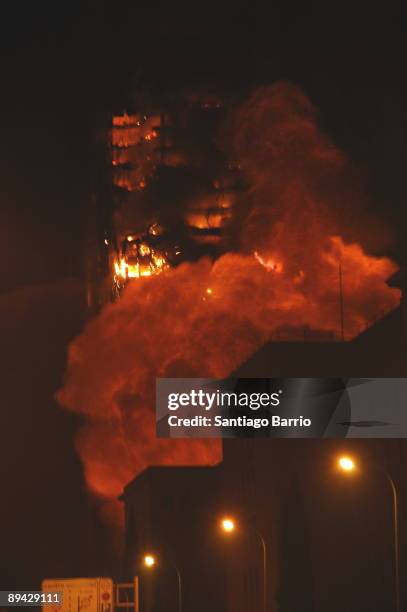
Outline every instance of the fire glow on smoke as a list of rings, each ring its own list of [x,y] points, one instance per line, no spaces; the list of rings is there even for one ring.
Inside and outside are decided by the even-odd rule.
[[[87,420],[76,439],[90,491],[107,501],[116,499],[125,484],[149,465],[215,464],[220,458],[220,444],[212,440],[156,440],[155,434],[154,398],[156,377],[225,377],[266,342],[276,330],[296,328],[339,332],[339,264],[342,268],[346,339],[355,336],[382,312],[398,306],[399,291],[388,287],[385,281],[397,268],[389,259],[369,256],[362,247],[364,235],[357,241],[357,200],[363,197],[348,174],[346,159],[318,129],[313,107],[301,91],[291,85],[282,83],[259,91],[232,117],[223,137],[239,160],[251,186],[246,201],[240,204],[236,214],[239,226],[231,229],[241,252],[227,253],[213,263],[208,260],[184,264],[149,278],[139,278],[127,287],[120,300],[105,307],[99,316],[90,321],[83,333],[70,346],[66,383],[57,396],[64,408],[83,414]]]

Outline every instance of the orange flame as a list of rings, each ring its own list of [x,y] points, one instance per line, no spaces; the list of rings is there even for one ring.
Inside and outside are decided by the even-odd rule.
[[[151,276],[159,274],[169,268],[168,263],[164,255],[154,251],[147,243],[142,243],[139,248],[140,259],[133,263],[129,263],[124,256],[114,262],[114,274],[124,280]],[[129,242],[133,242],[133,237],[128,235],[127,239]]]
[[[255,250],[254,255],[256,259],[266,270],[276,272],[282,272],[283,268],[281,263],[274,259],[273,258],[265,259],[256,251]]]
[[[321,332],[339,333],[339,265],[341,266],[346,338],[355,337],[378,313],[397,307],[400,291],[388,287],[385,281],[397,268],[389,258],[369,256],[358,242],[365,237],[365,223],[359,224],[356,213],[364,195],[349,174],[345,157],[317,127],[315,109],[305,95],[292,84],[278,83],[257,90],[226,124],[222,139],[235,168],[240,168],[251,190],[238,211],[242,222],[236,240],[250,255],[227,253],[212,263],[206,259],[170,269],[162,255],[153,253],[142,274],[140,262],[132,265],[123,258],[114,263],[114,273],[124,279],[137,277],[139,282],[129,283],[120,300],[106,306],[70,346],[66,382],[58,394],[60,404],[85,416],[86,424],[79,433],[77,444],[90,490],[105,500],[115,500],[127,482],[149,465],[213,464],[220,459],[220,444],[215,440],[160,440],[155,437],[154,400],[155,377],[226,377],[279,330],[300,327]]]
[[[384,280],[397,268],[389,259],[367,256],[358,244],[345,244],[339,237],[333,237],[319,250],[319,262],[315,269],[305,270],[302,283],[298,283],[284,265],[279,273],[273,275],[252,256],[226,254],[212,265],[206,259],[194,264],[183,264],[176,268],[129,285],[120,301],[105,307],[99,316],[89,322],[84,332],[70,347],[66,384],[57,397],[65,407],[85,415],[88,423],[81,431],[77,443],[90,489],[103,498],[113,500],[129,480],[149,465],[171,465],[215,463],[220,459],[220,447],[217,441],[160,440],[155,438],[154,397],[154,377],[194,376],[225,377],[271,337],[273,331],[290,325],[322,330],[338,330],[338,259],[342,261],[344,298],[346,305],[346,327],[348,338],[356,335],[369,317],[377,314],[378,309],[389,309],[398,305],[399,291],[388,287]],[[119,264],[117,270],[124,271],[124,264]]]

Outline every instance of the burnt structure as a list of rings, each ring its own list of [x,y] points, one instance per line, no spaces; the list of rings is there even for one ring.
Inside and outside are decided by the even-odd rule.
[[[168,266],[175,266],[184,261],[193,261],[205,256],[215,258],[230,248],[230,237],[227,231],[237,200],[245,189],[238,164],[224,155],[217,142],[217,134],[226,114],[227,102],[218,95],[181,92],[176,95],[160,97],[160,102],[145,98],[133,102],[132,109],[101,117],[98,129],[98,153],[94,162],[94,179],[93,197],[89,212],[89,226],[86,237],[87,253],[88,304],[91,310],[98,311],[104,303],[117,297],[126,282],[130,279],[159,273]],[[128,262],[124,251],[127,237],[141,242],[151,250],[151,266],[143,265],[144,271]],[[158,239],[159,266],[154,251]]]
[[[226,250],[225,227],[230,219],[238,193],[243,187],[237,166],[231,163],[220,150],[216,142],[216,136],[225,113],[224,103],[216,96],[195,96],[184,93],[160,103],[159,109],[153,101],[137,103],[137,111],[113,115],[111,127],[106,133],[110,162],[111,190],[111,216],[106,231],[105,250],[108,262],[106,276],[111,277],[115,296],[129,279],[157,274],[167,267],[175,266],[184,261],[197,259],[203,256],[216,257]],[[151,265],[141,268],[128,263],[124,248],[127,239],[143,241],[145,250],[150,250]],[[153,251],[152,237],[159,242],[159,266]]]
[[[395,609],[393,528],[392,523],[392,500],[388,482],[377,473],[367,471],[358,481],[343,480],[333,469],[334,457],[345,450],[356,454],[367,465],[377,464],[391,473],[399,492],[401,577],[406,573],[407,526],[404,518],[407,510],[407,440],[232,439],[223,441],[223,462],[212,468],[150,468],[126,487],[123,496],[126,514],[126,572],[129,576],[137,571],[136,558],[147,545],[154,545],[157,551],[168,548],[179,561],[189,586],[184,610],[231,610],[239,612],[262,608],[262,566],[261,545],[257,533],[263,536],[267,549],[267,611],[272,612],[341,612],[346,609],[364,612]],[[402,288],[402,304],[350,342],[293,342],[273,341],[267,344],[234,374],[241,377],[304,376],[398,377],[406,375],[405,308],[407,291],[406,274],[403,270],[389,280],[389,284]],[[240,533],[227,542],[216,530],[216,519],[227,512],[237,517],[242,527]],[[168,609],[151,591],[147,610]],[[405,581],[402,580],[402,602],[406,602]]]

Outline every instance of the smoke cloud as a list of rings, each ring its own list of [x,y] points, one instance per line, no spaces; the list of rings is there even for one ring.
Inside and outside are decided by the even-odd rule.
[[[106,502],[117,499],[125,484],[150,465],[214,464],[221,459],[220,444],[212,440],[156,440],[155,434],[154,399],[156,377],[223,377],[229,374],[270,338],[274,331],[291,327],[338,332],[338,273],[341,264],[346,312],[345,331],[348,339],[354,336],[382,311],[398,305],[399,293],[384,283],[397,268],[388,258],[369,256],[356,240],[358,220],[365,204],[363,192],[351,172],[345,158],[318,129],[315,110],[305,95],[293,85],[281,83],[258,91],[230,117],[221,137],[222,143],[239,162],[249,184],[249,194],[239,204],[233,228],[242,252],[227,253],[214,262],[205,259],[195,263],[185,263],[158,276],[137,279],[126,288],[120,300],[105,307],[99,315],[88,323],[82,335],[71,344],[65,385],[58,393],[58,400],[65,408],[84,415],[85,423],[76,441],[90,490]]]
[[[258,89],[241,105],[230,114],[221,131],[219,143],[239,164],[249,186],[248,192],[240,198],[238,210],[233,219],[231,231],[237,244],[245,250],[277,248],[290,248],[290,264],[293,268],[303,265],[304,258],[314,260],[322,239],[339,233],[347,242],[358,242],[368,248],[381,248],[390,231],[374,215],[366,193],[363,179],[351,166],[346,157],[318,127],[317,110],[300,88],[289,82],[279,82]]]

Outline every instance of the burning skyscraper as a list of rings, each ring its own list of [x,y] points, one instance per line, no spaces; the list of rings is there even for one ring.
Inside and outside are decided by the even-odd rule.
[[[238,171],[216,145],[216,135],[225,113],[224,104],[212,96],[200,97],[182,94],[158,111],[143,110],[131,115],[125,114],[113,116],[111,135],[112,180],[115,187],[111,257],[113,261],[115,287],[119,289],[127,280],[156,274],[183,261],[194,260],[204,256],[217,257],[226,250],[225,226],[231,217],[237,193],[243,186]]]

